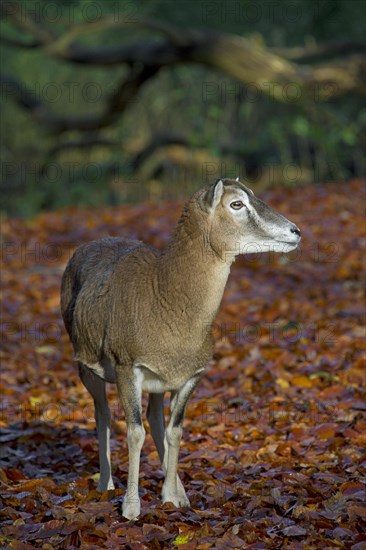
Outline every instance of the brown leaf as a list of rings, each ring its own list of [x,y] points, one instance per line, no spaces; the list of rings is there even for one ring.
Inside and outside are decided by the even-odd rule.
[[[358,504],[352,504],[348,506],[347,507],[347,513],[351,521],[360,518],[363,520],[366,520],[366,507]]]
[[[322,439],[326,440],[331,438],[335,436],[336,431],[338,430],[338,426],[336,423],[328,422],[316,426],[315,431],[316,436]]]
[[[295,537],[300,536],[304,536],[307,534],[307,530],[299,525],[291,525],[281,530],[282,533],[286,536],[292,537],[293,536]]]

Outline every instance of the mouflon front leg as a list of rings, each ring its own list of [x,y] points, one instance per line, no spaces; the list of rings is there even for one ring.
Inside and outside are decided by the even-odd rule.
[[[141,450],[145,437],[145,431],[142,421],[142,408],[141,404],[142,384],[142,380],[141,375],[132,369],[124,366],[117,370],[117,386],[120,399],[125,412],[125,416],[127,428],[127,434],[129,454],[129,459],[127,489],[123,502],[122,511],[123,516],[128,519],[136,519],[140,513],[140,501],[138,489],[139,479],[140,458]]]
[[[179,450],[180,442],[182,434],[182,428],[185,409],[188,400],[199,380],[199,376],[194,376],[184,386],[172,394],[171,405],[171,413],[170,420],[165,433],[165,447],[164,462],[166,475],[162,491],[162,496],[163,502],[171,502],[178,507],[187,506],[191,505],[184,491],[179,490],[177,471]]]
[[[164,394],[152,394],[149,395],[149,399],[147,411],[147,417],[150,427],[152,437],[156,446],[163,469],[164,475],[166,475],[168,448],[165,450],[165,444],[167,448],[167,443],[165,440],[165,430],[166,432],[164,409]],[[183,486],[178,474],[177,472],[177,491],[180,502],[187,502],[188,500]]]
[[[105,387],[106,383],[88,368],[79,362],[79,375],[84,385],[93,398],[96,424],[99,446],[100,477],[98,485],[98,490],[102,492],[108,490],[114,490],[114,484],[111,475],[110,444],[110,411],[106,395]]]

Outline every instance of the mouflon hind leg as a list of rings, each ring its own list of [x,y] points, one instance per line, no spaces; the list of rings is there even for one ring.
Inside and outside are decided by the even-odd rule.
[[[110,445],[110,412],[105,389],[106,383],[88,368],[79,362],[79,375],[84,385],[94,399],[94,408],[99,446],[100,480],[99,478],[98,490],[102,492],[108,490],[114,490],[114,485],[111,474]]]

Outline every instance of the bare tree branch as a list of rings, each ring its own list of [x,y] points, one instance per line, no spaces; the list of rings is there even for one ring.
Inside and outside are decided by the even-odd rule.
[[[318,61],[319,59],[330,58],[338,56],[344,56],[357,53],[365,54],[365,42],[348,41],[335,41],[319,44],[309,44],[305,46],[290,48],[272,48],[271,51],[276,54],[292,61],[302,63],[306,62],[309,63]]]
[[[40,44],[45,45],[55,40],[56,36],[50,29],[41,25],[30,12],[25,10],[23,5],[15,0],[8,0],[5,2],[0,2],[0,17],[7,21],[9,20],[22,31],[29,32],[34,37],[35,37]]]
[[[282,88],[291,85],[298,86],[302,94],[313,93],[317,89],[319,102],[350,92],[366,95],[366,84],[364,76],[365,59],[363,55],[355,55],[345,63],[336,61],[314,67],[295,63],[244,37],[202,30],[183,30],[171,24],[160,22],[150,18],[134,22],[133,25],[159,32],[166,36],[167,40],[123,44],[112,46],[92,48],[75,43],[81,35],[98,30],[127,26],[126,22],[109,17],[94,23],[77,25],[57,39],[50,41],[49,36],[45,39],[45,50],[48,54],[71,62],[106,66],[124,63],[131,66],[138,63],[148,67],[161,67],[182,62],[188,62],[202,64],[221,71],[245,84],[259,86],[262,92],[270,94],[275,100],[287,101]],[[304,51],[297,50],[288,57],[293,57],[329,51],[330,45],[323,48],[319,47]],[[39,29],[36,25],[37,39],[39,36]]]
[[[21,48],[26,49],[32,49],[41,47],[43,44],[37,40],[27,41],[22,40],[9,37],[6,37],[3,33],[0,37],[0,43],[4,44],[5,46]]]
[[[31,112],[40,123],[44,125],[47,131],[54,134],[59,134],[69,130],[92,131],[108,126],[116,120],[125,110],[133,99],[135,99],[139,89],[145,81],[152,77],[161,68],[149,66],[136,70],[132,67],[129,77],[123,80],[109,99],[103,111],[92,115],[58,114],[51,111],[48,106],[35,97],[24,85],[12,77],[0,75],[0,84],[4,87],[4,92],[13,98],[19,105]]]
[[[13,98],[19,105],[28,110],[33,111],[35,115],[36,112],[41,110],[43,106],[42,102],[33,94],[20,82],[16,79],[8,75],[2,74],[0,76],[0,84],[3,90],[4,97],[8,96]]]
[[[193,149],[205,149],[205,144],[192,144],[192,140],[188,137],[174,132],[165,132],[154,135],[152,140],[148,142],[141,150],[129,159],[128,165],[133,172],[139,169],[155,152],[161,148],[173,145],[179,145],[184,147],[191,151]],[[260,166],[261,158],[264,154],[270,156],[274,152],[269,148],[266,150],[262,149],[260,153],[244,146],[243,143],[227,142],[219,142],[215,145],[221,155],[231,156],[242,161],[245,160],[245,165],[247,170],[252,171],[256,169]]]
[[[295,63],[290,59],[303,60],[307,57],[324,55],[330,52],[331,46],[327,45],[292,49],[286,57],[284,51],[281,55],[244,37],[203,30],[182,29],[172,24],[148,18],[131,23],[107,17],[94,23],[76,25],[58,37],[30,14],[15,0],[9,0],[0,4],[1,13],[17,27],[33,36],[33,41],[27,42],[19,39],[5,38],[5,43],[9,46],[28,48],[39,48],[52,57],[75,63],[105,66],[124,64],[130,68],[129,75],[119,83],[115,91],[101,108],[101,112],[90,115],[55,113],[44,103],[28,91],[23,84],[12,77],[4,76],[1,81],[6,92],[22,107],[28,110],[49,132],[57,135],[69,130],[95,131],[112,124],[121,116],[144,83],[155,75],[162,67],[186,62],[204,65],[220,71],[246,85],[255,86],[262,92],[279,101],[288,101],[285,91],[289,87],[305,101],[309,98],[324,101],[349,93],[366,94],[366,63],[364,55],[355,54],[344,59],[312,66]],[[132,25],[162,34],[164,39],[95,47],[84,46],[76,41],[87,33],[114,28],[126,28]],[[349,51],[355,51],[355,43],[349,42],[342,45]]]
[[[138,169],[146,160],[149,157],[157,150],[162,147],[170,145],[178,145],[189,146],[189,139],[183,135],[172,133],[165,133],[154,136],[154,139],[150,142],[134,156],[132,158],[130,162],[131,167],[134,171]]]

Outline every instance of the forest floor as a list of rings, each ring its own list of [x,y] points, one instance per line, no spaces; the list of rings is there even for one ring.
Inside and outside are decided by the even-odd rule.
[[[142,516],[134,523],[122,518],[119,498],[124,494],[128,462],[124,417],[113,386],[109,387],[112,415],[112,462],[116,491],[101,494],[96,491],[98,472],[97,443],[91,398],[80,382],[59,311],[59,288],[63,267],[77,244],[106,235],[129,235],[161,248],[178,218],[182,204],[123,206],[96,210],[72,209],[42,214],[32,220],[8,219],[3,222],[1,390],[2,396],[0,470],[2,508],[0,546],[18,549],[174,548],[189,549],[267,548],[304,549],[348,548],[355,550],[366,549],[366,470],[365,309],[364,294],[366,238],[364,220],[365,186],[360,180],[344,183],[269,190],[261,197],[301,227],[303,237],[300,249],[287,255],[250,255],[236,260],[214,328],[215,356],[188,405],[178,468],[192,505],[189,510],[161,504],[162,471],[148,428],[141,459]]]

